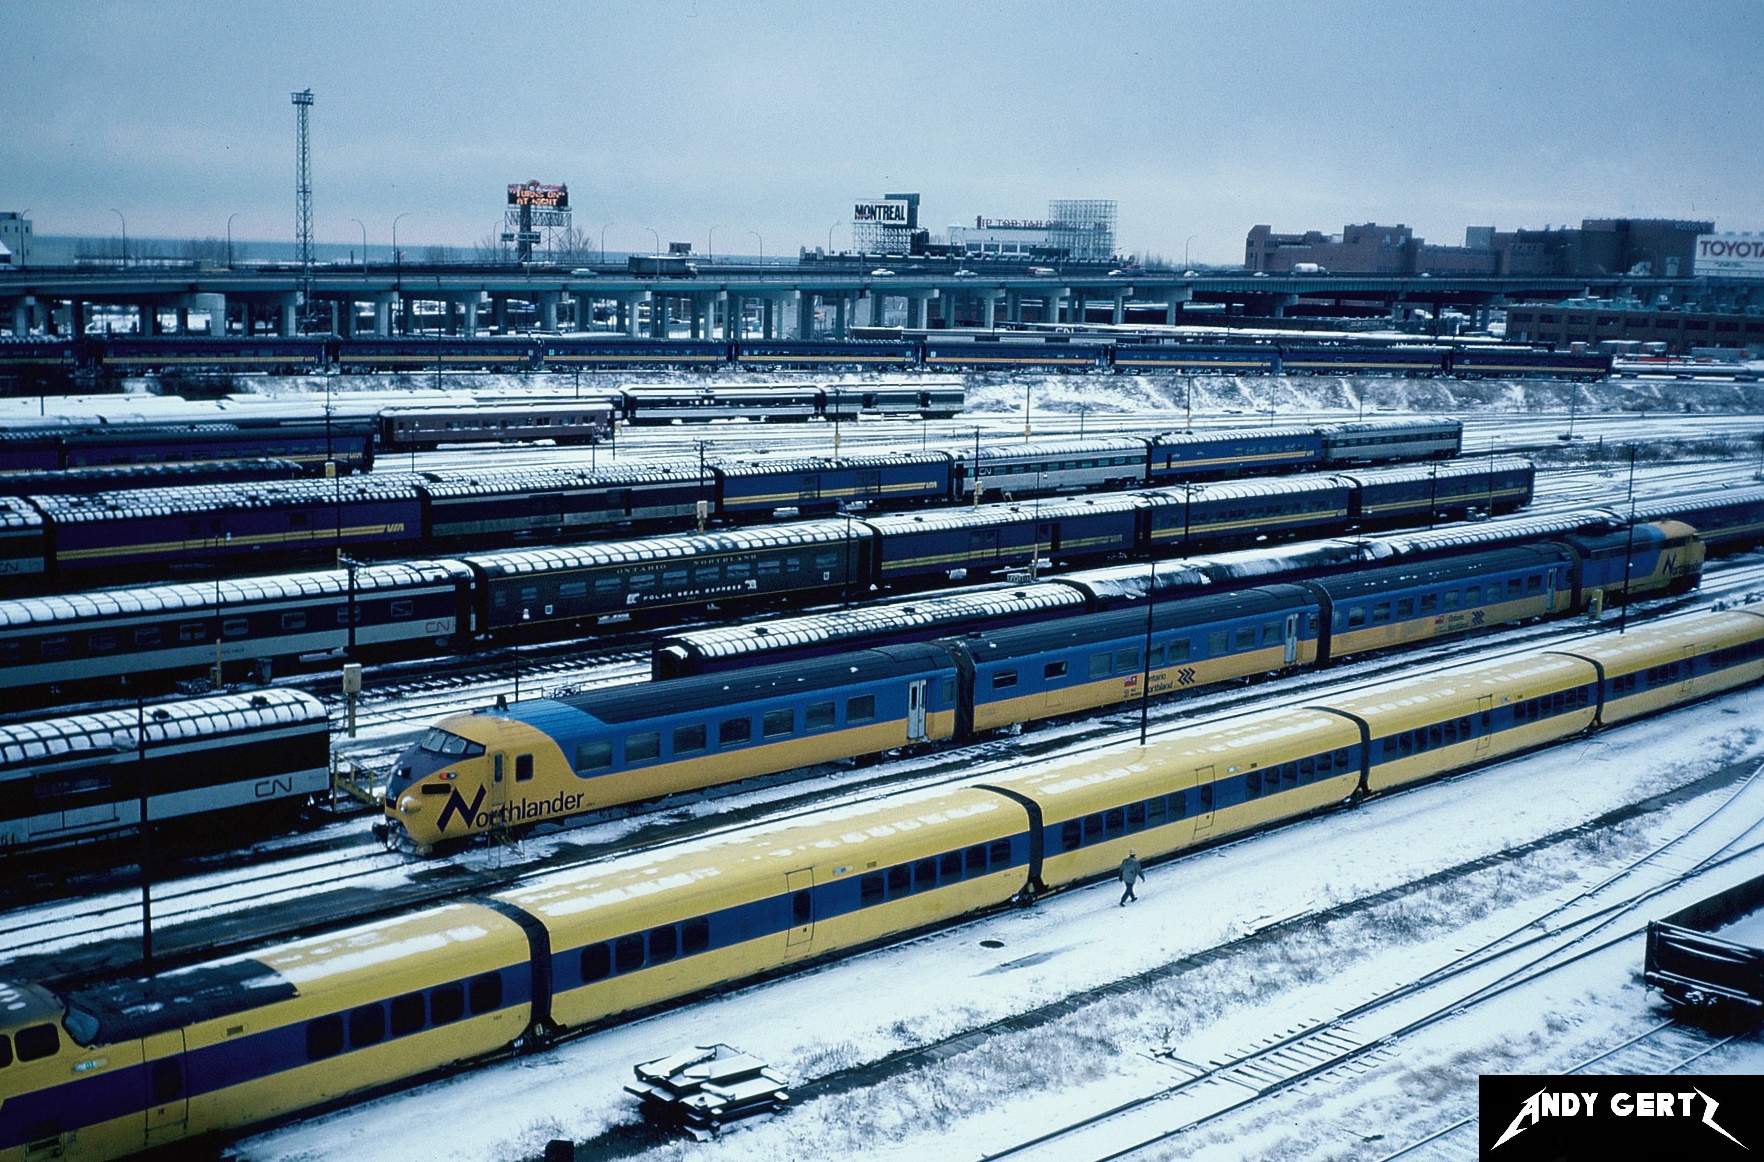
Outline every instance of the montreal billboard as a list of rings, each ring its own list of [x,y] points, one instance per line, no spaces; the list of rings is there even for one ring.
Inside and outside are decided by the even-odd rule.
[[[1695,253],[1694,274],[1701,276],[1720,276],[1764,279],[1764,234],[1708,234],[1698,236]]]

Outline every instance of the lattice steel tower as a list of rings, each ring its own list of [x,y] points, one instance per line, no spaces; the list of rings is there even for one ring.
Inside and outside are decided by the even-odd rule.
[[[297,182],[296,241],[301,272],[300,285],[300,304],[303,317],[309,305],[313,254],[313,220],[308,117],[314,100],[312,91],[308,89],[290,94],[297,111]]]

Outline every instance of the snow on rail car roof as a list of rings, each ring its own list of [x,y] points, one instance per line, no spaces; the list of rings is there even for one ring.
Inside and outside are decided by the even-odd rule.
[[[1016,459],[1033,459],[1051,457],[1079,457],[1119,453],[1145,455],[1146,445],[1144,439],[1125,437],[1105,437],[1099,438],[1040,441],[996,447],[980,447],[979,458],[983,460]],[[972,454],[973,449],[963,449],[955,445],[957,458]]]
[[[1634,510],[1637,520],[1656,520],[1664,518],[1683,518],[1679,515],[1716,509],[1764,504],[1764,488],[1755,486],[1690,494],[1666,500],[1636,503]],[[1627,506],[1621,506],[1626,513]]]
[[[1437,419],[1419,418],[1363,421],[1353,421],[1322,425],[1319,430],[1328,435],[1349,435],[1436,429],[1462,430],[1462,423],[1455,419]]]
[[[889,631],[935,625],[970,617],[996,617],[1025,611],[1060,608],[1083,609],[1087,605],[1083,594],[1069,585],[1040,583],[1008,589],[972,592],[861,606],[847,610],[668,634],[656,642],[659,649],[679,642],[702,657],[732,657],[809,644],[841,641]]]
[[[249,694],[223,695],[153,706],[140,715],[134,708],[0,725],[0,770],[27,767],[83,753],[137,750],[137,725],[144,729],[147,751],[182,741],[218,737],[277,726],[326,726],[329,714],[317,698],[298,691],[272,688]]]
[[[63,523],[107,521],[121,517],[174,516],[230,510],[267,509],[290,505],[303,506],[376,501],[416,500],[421,477],[406,474],[255,482],[248,484],[198,486],[80,495],[48,495],[29,498],[55,521]]]
[[[1145,506],[1147,493],[1118,493],[1080,498],[984,505],[962,509],[864,518],[863,523],[881,532],[956,530],[1001,522],[1048,521],[1092,515],[1134,511]]]
[[[767,475],[782,472],[815,472],[908,464],[921,465],[946,465],[951,457],[947,452],[892,451],[858,456],[781,458],[774,460],[713,460],[710,465],[723,475],[739,477]]]
[[[103,617],[123,617],[191,609],[213,615],[217,604],[230,613],[261,603],[296,599],[346,595],[350,586],[348,569],[337,569],[294,574],[153,586],[0,600],[0,629],[87,621]],[[422,585],[462,583],[472,576],[468,568],[454,561],[414,561],[360,566],[355,571],[354,587],[358,600],[381,589],[401,590]]]
[[[1491,461],[1487,458],[1479,457],[1474,459],[1438,462],[1428,466],[1411,466],[1366,470],[1336,470],[1334,475],[1366,484],[1412,483],[1482,476],[1491,472],[1513,472],[1533,470],[1532,461],[1517,457],[1499,458]]]
[[[765,527],[719,532],[470,555],[461,559],[490,575],[532,574],[562,569],[592,567],[656,560],[685,559],[743,550],[841,544],[856,535],[847,522],[827,520],[773,527]]]
[[[692,482],[701,478],[697,461],[663,461],[622,469],[517,468],[476,472],[462,471],[426,472],[417,485],[432,497],[458,497],[534,490],[545,491],[618,487],[664,482]],[[709,483],[708,465],[702,477]]]
[[[42,526],[44,518],[21,497],[0,496],[0,528],[11,529],[37,528]]]
[[[1216,482],[1192,485],[1186,490],[1180,486],[1151,490],[1140,495],[1179,500],[1189,493],[1195,503],[1239,499],[1252,499],[1276,495],[1304,495],[1343,490],[1349,487],[1349,482],[1339,475],[1318,475],[1288,478],[1273,477],[1242,481]]]
[[[1175,432],[1163,433],[1153,437],[1153,444],[1162,447],[1211,444],[1232,441],[1271,438],[1299,438],[1319,436],[1319,429],[1300,426],[1287,426],[1248,430],[1229,430],[1213,432]]]
[[[1367,543],[1373,547],[1383,546],[1383,555],[1400,556],[1428,553],[1457,548],[1483,548],[1515,543],[1532,543],[1540,539],[1582,532],[1607,531],[1624,523],[1616,513],[1602,509],[1588,509],[1566,514],[1457,525],[1400,535],[1385,536]]]

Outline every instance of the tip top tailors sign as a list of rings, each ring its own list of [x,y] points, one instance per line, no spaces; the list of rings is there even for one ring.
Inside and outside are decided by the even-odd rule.
[[[1699,276],[1716,276],[1764,278],[1764,234],[1735,234],[1704,234],[1698,237],[1695,250],[1694,273]]]
[[[567,184],[548,185],[534,180],[524,183],[507,185],[507,206],[512,207],[532,207],[536,209],[569,210]]]
[[[874,223],[887,226],[909,226],[909,205],[906,201],[892,200],[858,203],[854,207],[853,222]]]

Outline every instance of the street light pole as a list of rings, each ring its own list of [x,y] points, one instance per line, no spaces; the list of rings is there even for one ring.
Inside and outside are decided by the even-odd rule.
[[[758,257],[760,266],[764,264],[764,254],[763,237],[756,231],[749,231],[750,234],[755,237],[759,247]]]
[[[607,223],[602,226],[600,233],[600,244],[599,251],[601,264],[605,264],[606,260],[605,245],[605,233],[612,223]]]
[[[229,214],[226,225],[226,266],[231,271],[233,264],[232,224],[235,217],[239,216],[239,212],[234,212]]]
[[[368,255],[368,248],[365,224],[358,218],[353,218],[350,220],[360,227],[362,235],[362,251],[361,268],[364,275],[367,269]]]
[[[126,219],[119,209],[112,208],[111,212],[117,215],[121,224],[121,262],[124,267],[128,267],[128,249],[127,242]]]
[[[654,246],[653,255],[660,256],[660,244],[659,233],[654,227],[645,227],[652,235],[654,239]]]
[[[1189,264],[1189,246],[1197,235],[1191,235],[1185,240],[1184,257],[1184,270],[1187,271]]]
[[[710,226],[707,238],[707,250],[706,255],[707,263],[714,263],[714,234],[717,229],[722,228],[721,224]]]
[[[397,244],[397,226],[402,217],[409,216],[412,212],[405,211],[395,216],[392,222],[391,233],[395,267],[395,290],[402,292],[402,264],[401,253]],[[400,328],[405,334],[409,334],[409,320],[400,292],[398,305]]]
[[[1633,556],[1635,517],[1634,485],[1638,444],[1632,443],[1631,448],[1628,488],[1628,498],[1629,508],[1623,583],[1623,605],[1620,612],[1619,625],[1620,636],[1626,631],[1627,615],[1631,600],[1630,585]]]

